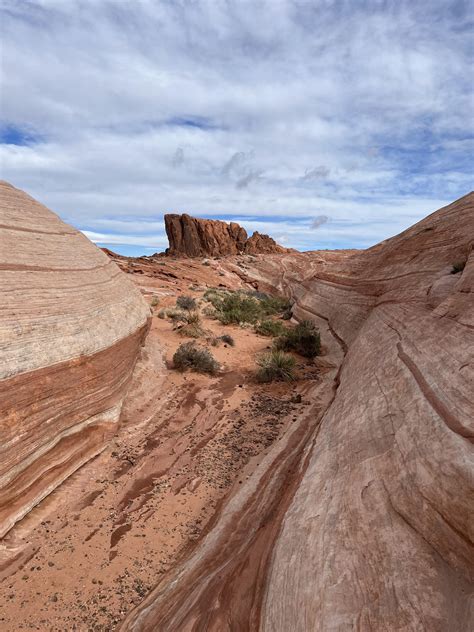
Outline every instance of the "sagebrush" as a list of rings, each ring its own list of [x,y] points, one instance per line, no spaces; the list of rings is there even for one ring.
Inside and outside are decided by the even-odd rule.
[[[176,369],[183,371],[189,369],[201,373],[206,373],[214,375],[218,372],[220,366],[208,349],[197,346],[195,342],[188,342],[179,346],[173,356],[173,364]]]

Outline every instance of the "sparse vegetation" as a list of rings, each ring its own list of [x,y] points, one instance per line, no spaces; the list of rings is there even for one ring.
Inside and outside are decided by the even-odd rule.
[[[225,325],[232,324],[255,324],[269,316],[284,312],[289,306],[288,300],[277,297],[271,297],[266,294],[255,291],[235,291],[215,289],[210,289],[204,295],[204,299],[211,303],[215,311],[206,310],[206,313],[216,318]]]
[[[235,344],[234,338],[230,335],[226,334],[224,334],[220,336],[220,340],[221,340],[226,344],[233,347]]]
[[[186,313],[185,325],[179,328],[179,334],[183,336],[187,336],[193,338],[198,338],[202,337],[205,333],[201,325],[201,320],[198,312],[196,311]]]
[[[188,310],[188,311],[197,309],[196,308],[196,301],[193,297],[186,295],[182,295],[177,298],[176,303],[177,307],[183,310]]]
[[[452,267],[451,274],[456,274],[464,270],[466,263],[466,261],[459,261],[455,263],[454,263]]]
[[[188,342],[179,346],[173,357],[173,363],[175,368],[181,371],[184,371],[188,369],[201,373],[207,373],[215,376],[219,369],[219,364],[208,350],[198,346],[193,342]]]
[[[151,307],[155,307],[159,305],[159,301],[160,302],[158,297],[154,296],[151,301]]]
[[[162,309],[157,313],[158,318],[163,319],[165,319],[167,316],[167,311],[166,309]]]
[[[265,319],[257,323],[254,328],[256,333],[260,335],[274,337],[284,335],[286,328],[280,320]]]
[[[294,379],[295,359],[290,355],[278,350],[272,350],[271,352],[264,355],[257,359],[257,363],[259,366],[257,373],[257,380],[261,382],[269,382],[279,380],[289,381]]]
[[[288,330],[274,342],[276,350],[293,351],[307,358],[312,358],[319,354],[321,349],[320,335],[314,324],[310,321],[303,321],[294,328]]]
[[[170,319],[176,324],[180,322],[188,322],[188,320],[189,314],[185,311],[181,309],[169,309],[167,310],[166,311],[166,316]]]

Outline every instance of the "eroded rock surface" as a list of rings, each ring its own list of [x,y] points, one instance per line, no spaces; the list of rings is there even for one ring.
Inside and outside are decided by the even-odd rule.
[[[473,543],[473,454],[474,252],[474,197],[473,193],[434,213],[405,232],[365,251],[339,253],[319,252],[258,257],[228,265],[244,279],[261,289],[276,288],[295,299],[294,315],[314,320],[320,327],[332,389],[324,381],[308,393],[312,405],[262,461],[250,480],[230,499],[206,537],[178,568],[167,574],[145,601],[126,619],[123,630],[264,630],[273,632],[419,630],[441,632],[472,629]],[[453,274],[453,263],[466,262],[463,270]]]
[[[115,264],[80,232],[65,224],[53,213],[26,194],[3,181],[0,185],[0,286],[2,298],[0,319],[0,536],[79,467],[102,450],[115,431],[127,385],[148,326],[149,309],[134,285],[130,283]]]
[[[227,223],[219,220],[199,219],[186,215],[168,214],[164,217],[166,231],[170,245],[166,253],[173,256],[186,256],[190,257],[209,256],[217,257],[238,254],[242,252],[257,254],[262,253],[280,253],[288,251],[279,245],[270,237],[255,232],[249,240],[245,229],[235,222]]]

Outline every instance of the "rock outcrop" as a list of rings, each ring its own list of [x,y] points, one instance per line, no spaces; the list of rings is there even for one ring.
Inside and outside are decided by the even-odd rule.
[[[434,213],[398,236],[358,253],[299,253],[261,258],[235,270],[259,289],[275,288],[295,300],[294,313],[298,319],[309,318],[318,323],[326,353],[322,370],[334,378],[332,394],[317,383],[307,395],[309,405],[305,415],[261,463],[257,471],[230,499],[206,537],[176,570],[167,575],[122,626],[122,630],[220,630],[229,629],[302,632],[342,630],[381,631],[464,630],[473,629],[472,595],[474,560],[472,510],[473,506],[474,374],[474,193]]]
[[[278,245],[271,237],[255,232],[249,240],[245,229],[235,222],[228,223],[218,220],[200,219],[192,217],[186,214],[166,214],[164,218],[166,231],[170,245],[166,252],[168,255],[175,256],[197,257],[206,256],[216,257],[239,254],[243,252],[255,254],[272,253],[282,253],[288,250]]]
[[[253,234],[245,243],[243,251],[247,254],[271,254],[288,252],[289,250],[277,244],[274,239],[267,235],[255,231]]]
[[[21,191],[2,181],[0,185],[0,290],[2,296],[0,322],[0,537],[66,478],[89,459],[100,452],[113,434],[119,419],[122,401],[142,342],[148,327],[149,309],[138,291],[113,262],[81,233],[62,222],[56,215]]]

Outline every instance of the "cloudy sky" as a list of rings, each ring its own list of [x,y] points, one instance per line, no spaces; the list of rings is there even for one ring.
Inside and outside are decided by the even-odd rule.
[[[126,254],[148,254],[167,247],[162,218],[165,212],[186,212],[198,216],[237,220],[251,231],[267,232],[286,245],[304,249],[348,247],[366,247],[396,233],[472,189],[473,100],[472,93],[473,3],[444,0],[267,0],[2,0],[0,165],[2,178],[29,192],[98,243]]]

